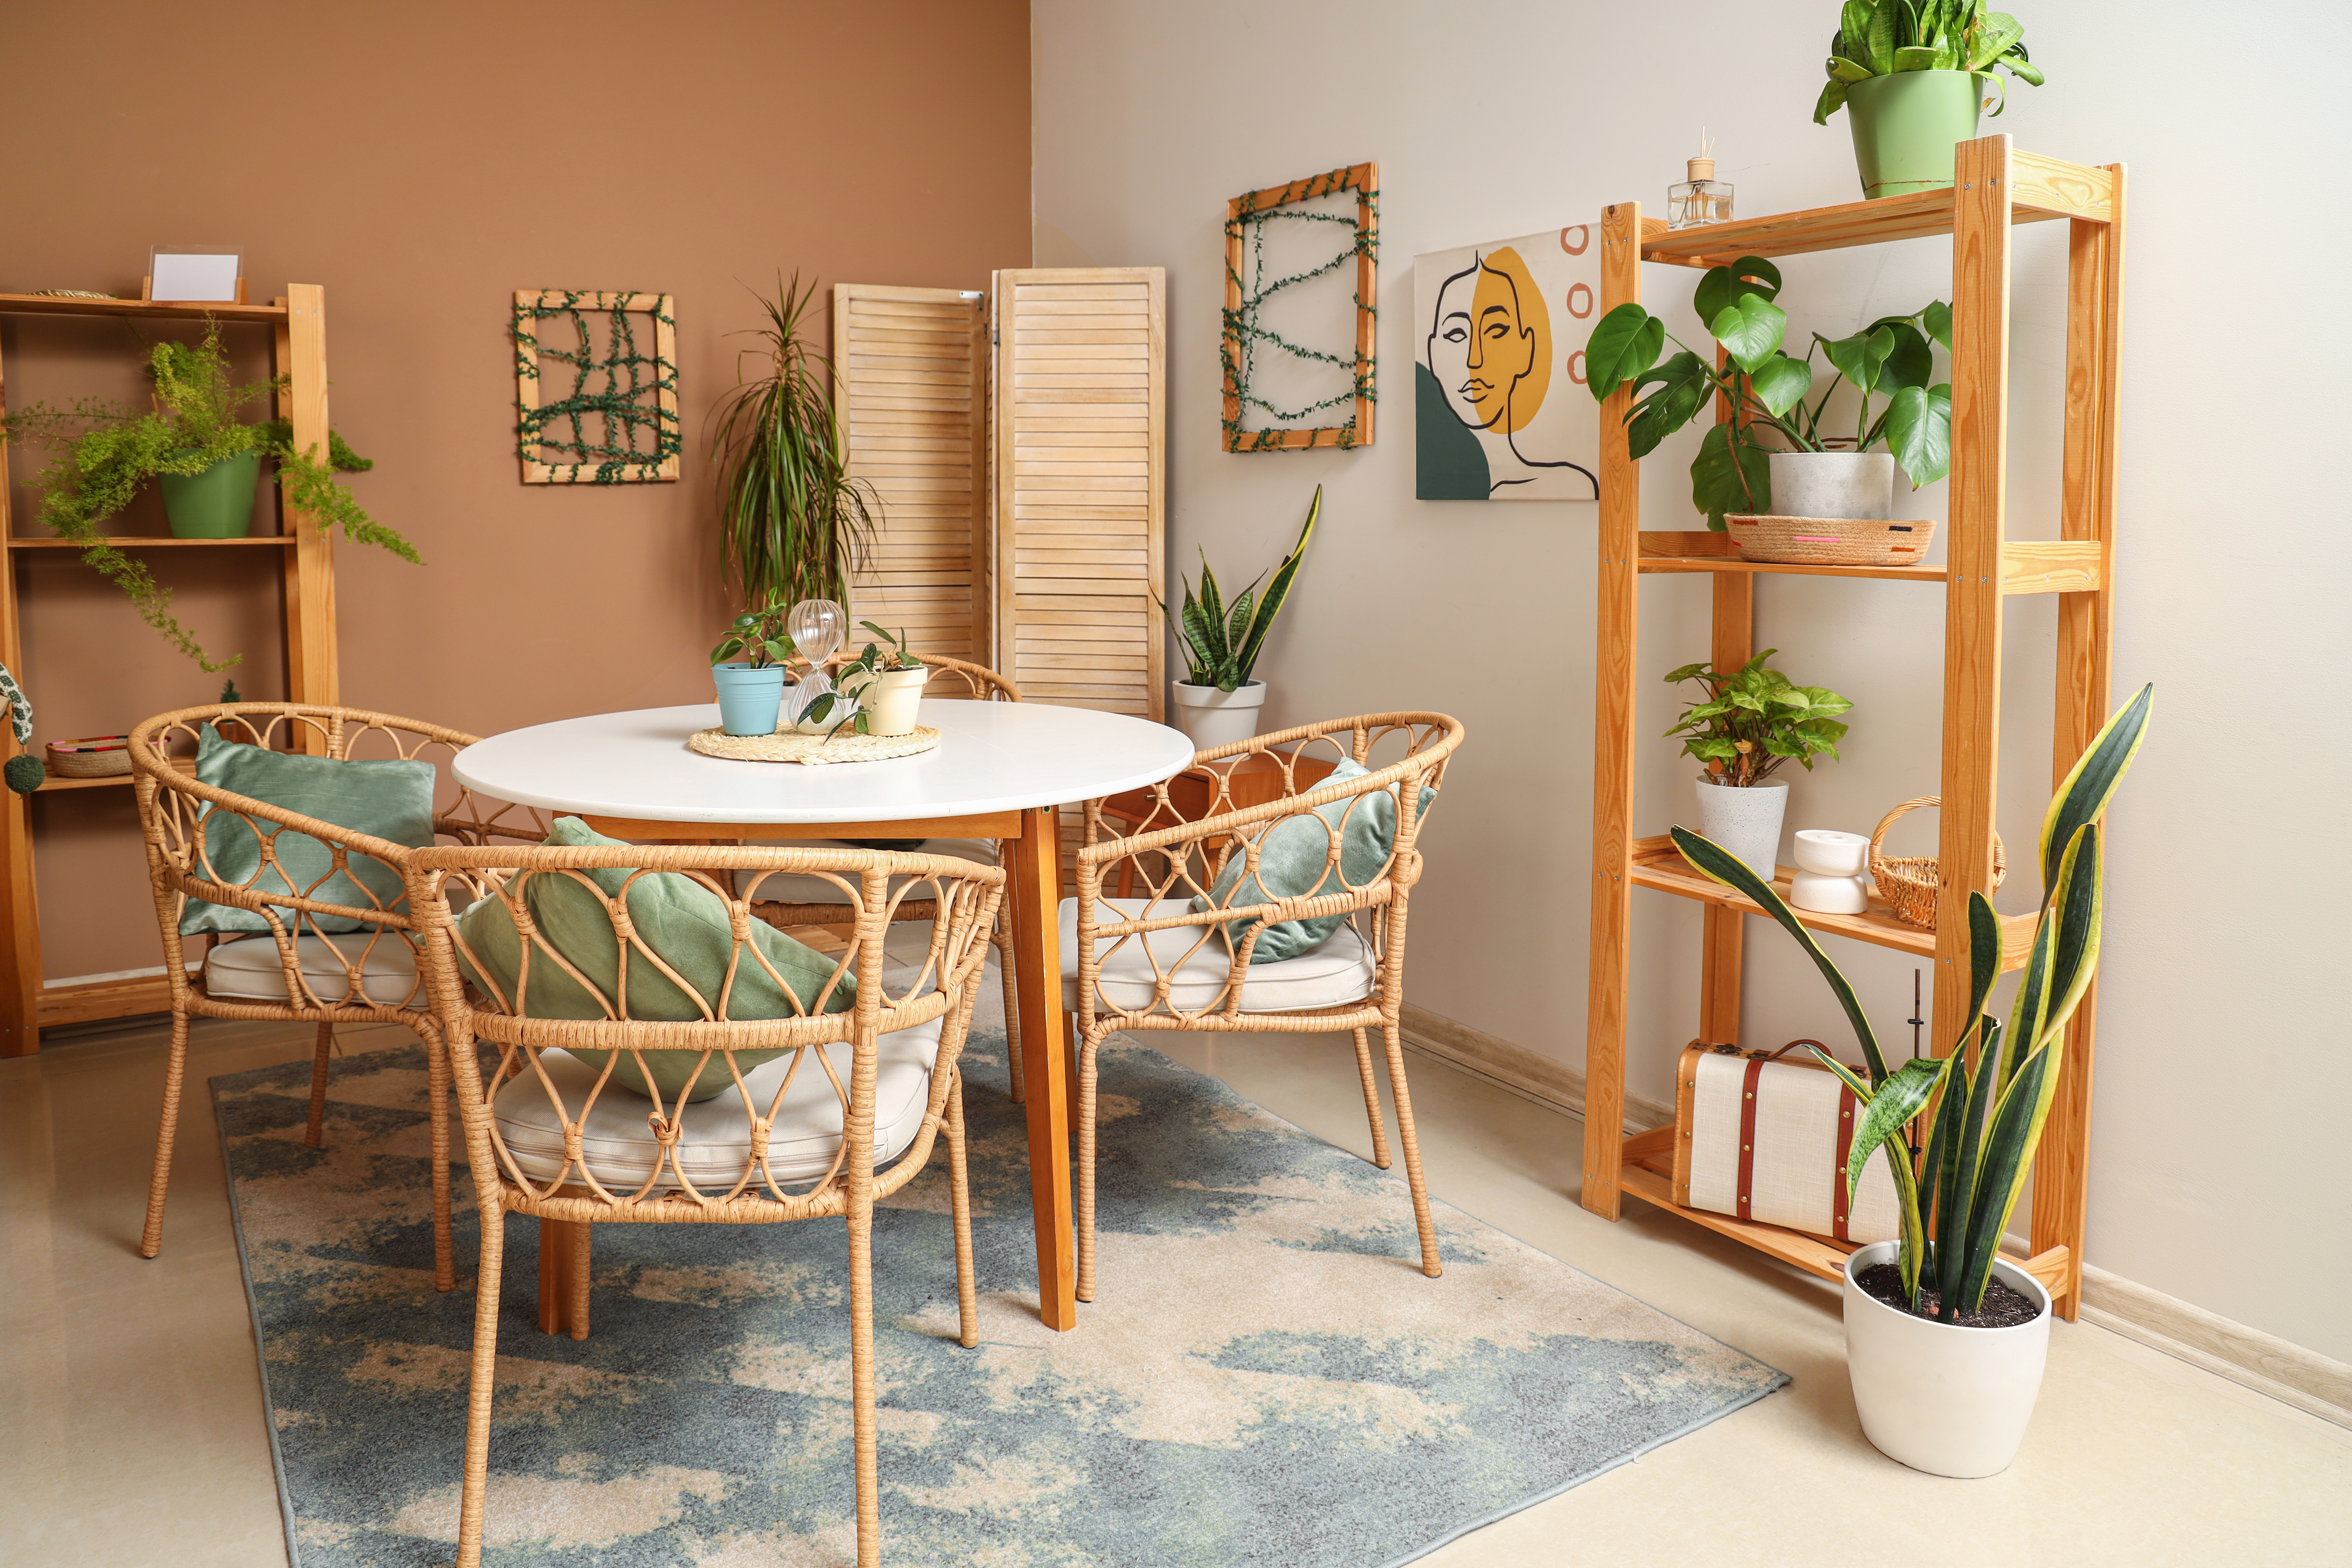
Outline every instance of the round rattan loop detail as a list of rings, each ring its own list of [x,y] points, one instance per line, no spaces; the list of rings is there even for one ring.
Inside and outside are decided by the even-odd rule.
[[[898,736],[844,734],[832,737],[784,731],[764,736],[732,736],[717,728],[694,732],[688,739],[688,748],[698,753],[732,760],[772,763],[797,763],[812,765],[886,760],[914,755],[932,750],[940,743],[941,731],[933,727],[918,725],[910,733]]]
[[[1932,795],[1910,800],[1895,806],[1879,823],[1869,843],[1869,866],[1880,896],[1887,902],[1897,918],[1918,928],[1935,929],[1939,863],[1937,857],[1886,857],[1880,850],[1889,828],[1906,814],[1921,807],[1940,806],[1940,797]],[[1997,891],[2004,880],[2007,869],[2005,847],[1996,830],[1992,843],[1992,889]]]

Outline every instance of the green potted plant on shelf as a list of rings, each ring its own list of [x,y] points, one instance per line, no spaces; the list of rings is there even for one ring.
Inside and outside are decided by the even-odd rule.
[[[1946,477],[1950,466],[1951,387],[1934,382],[1932,342],[1951,350],[1953,315],[1948,303],[1935,300],[1910,315],[1884,317],[1837,341],[1815,332],[1802,360],[1784,351],[1788,315],[1775,304],[1782,277],[1771,261],[1752,256],[1708,269],[1696,288],[1693,307],[1730,362],[1718,370],[1713,355],[1694,352],[1637,302],[1619,305],[1597,323],[1587,343],[1588,385],[1598,401],[1628,383],[1635,395],[1624,420],[1631,456],[1643,458],[1723,397],[1738,417],[1708,426],[1691,467],[1693,504],[1707,516],[1709,530],[1724,531],[1728,513],[1768,513],[1824,519],[1879,519],[1891,512],[1893,475],[1898,467],[1916,489]],[[1852,437],[1824,424],[1829,402],[1842,383],[1859,394]],[[1834,373],[1815,399],[1816,352]],[[1668,340],[1681,351],[1659,363]]]
[[[1982,0],[1845,0],[1826,62],[1827,79],[1812,117],[1821,125],[1842,106],[1847,108],[1859,177],[1866,199],[1949,186],[1955,182],[1956,143],[1975,137],[1981,110],[2000,114],[2006,100],[1996,67],[2038,87],[2045,78],[2030,61],[2021,24],[2010,15],[1988,12]]]
[[[709,450],[717,476],[724,571],[740,589],[746,605],[848,600],[849,576],[874,531],[881,502],[870,483],[847,475],[847,438],[830,394],[831,363],[803,338],[803,319],[816,295],[793,278],[774,300],[761,300],[770,324],[756,331],[762,346],[743,353],[765,357],[759,374],[740,379],[723,396],[713,416]]]
[[[790,605],[772,602],[761,608],[738,615],[711,653],[712,674],[721,711],[721,728],[729,735],[762,736],[775,733],[792,646],[786,631]]]
[[[1697,682],[1703,694],[1690,703],[1665,737],[1683,736],[1682,752],[1705,765],[1696,783],[1702,836],[1726,847],[1766,882],[1774,877],[1788,795],[1788,783],[1771,777],[1790,760],[1811,771],[1817,755],[1838,759],[1836,744],[1850,727],[1839,719],[1853,704],[1826,688],[1797,686],[1766,662],[1779,650],[1767,648],[1735,671],[1719,671],[1707,661],[1680,667],[1665,678],[1669,683]]]
[[[2043,895],[2007,1026],[1985,1010],[2002,967],[2002,922],[1984,895],[1972,892],[1969,910],[1969,1021],[1947,1055],[1889,1065],[1851,984],[1771,887],[1727,848],[1677,826],[1673,841],[1693,868],[1749,897],[1796,938],[1825,979],[1857,1035],[1867,1079],[1811,1047],[1863,1103],[1844,1171],[1850,1202],[1869,1160],[1884,1152],[1901,1206],[1900,1239],[1864,1246],[1848,1258],[1843,1290],[1851,1379],[1864,1435],[1885,1455],[1927,1473],[1965,1478],[1992,1475],[2009,1466],[2030,1420],[2046,1355],[2051,1300],[2042,1283],[1999,1251],[2061,1081],[2066,1026],[2088,989],[2099,957],[2102,912],[2100,818],[2143,742],[2152,705],[2152,687],[2145,687],[2109,720],[2062,784],[2047,810],[2039,840]],[[1923,1149],[1914,1152],[1903,1132],[1937,1097]]]
[[[174,538],[236,538],[249,533],[259,464],[266,458],[278,463],[289,509],[357,542],[377,545],[412,563],[420,561],[415,549],[397,532],[374,521],[334,477],[335,471],[362,471],[373,467],[330,431],[328,455],[294,449],[289,421],[242,422],[238,415],[282,388],[284,377],[235,386],[216,321],[209,318],[199,343],[159,342],[150,352],[153,407],[144,414],[101,399],[82,399],[66,410],[37,403],[5,419],[6,434],[45,444],[59,454],[35,479],[43,496],[39,517],[57,534],[83,545],[82,560],[124,591],[144,621],[209,673],[238,663],[236,656],[215,664],[170,612],[171,591],[157,583],[147,566],[106,542],[101,525],[127,507],[149,479],[158,480]]]
[[[1304,526],[1291,552],[1276,565],[1262,596],[1255,595],[1263,573],[1227,605],[1203,554],[1199,588],[1185,581],[1181,619],[1163,600],[1159,602],[1187,666],[1188,679],[1173,683],[1180,728],[1202,750],[1245,740],[1255,733],[1267,688],[1252,675],[1268,631],[1286,603],[1319,516],[1322,489],[1318,485]]]

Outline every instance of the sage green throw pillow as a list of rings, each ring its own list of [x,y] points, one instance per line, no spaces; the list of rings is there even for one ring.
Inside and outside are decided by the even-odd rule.
[[[396,759],[350,761],[280,752],[224,739],[207,723],[201,732],[195,775],[200,783],[411,848],[432,847],[435,770],[431,763]],[[404,882],[399,869],[355,851],[348,852],[345,871],[334,871],[331,846],[311,836],[281,829],[275,834],[274,866],[264,867],[260,838],[271,824],[207,805],[198,822],[207,855],[194,865],[197,874],[227,885],[247,886],[264,897],[292,894],[362,909],[405,910]],[[180,919],[182,933],[267,931],[268,921],[257,911],[190,898]],[[370,929],[369,921],[341,917],[296,915],[289,911],[287,926],[339,934]]]
[[[643,942],[693,988],[690,995],[638,950],[630,951],[627,1017],[639,1020],[689,1022],[705,1016],[698,996],[716,1013],[734,945],[726,901],[687,875],[671,872],[639,876],[630,868],[599,867],[579,871],[609,898],[626,886],[629,918]],[[539,933],[608,999],[619,994],[619,944],[604,900],[565,874],[541,872],[525,883],[524,900]],[[756,919],[751,925],[751,941],[786,984],[782,987],[746,953],[736,972],[726,1014],[732,1022],[796,1017],[813,1005],[835,969],[835,961]],[[488,897],[459,916],[457,929],[488,978],[459,954],[467,979],[509,999],[521,969],[521,943],[504,901]],[[599,1019],[607,1016],[605,1005],[541,952],[533,954],[524,1011],[537,1019]],[[643,1053],[652,1079],[666,1102],[674,1100],[697,1065],[698,1053],[668,1050]],[[556,818],[544,843],[552,847],[627,847],[568,816]],[[711,1058],[688,1099],[707,1100],[734,1086],[722,1058]],[[635,1058],[624,1052],[610,1081],[640,1093],[651,1093]],[[844,973],[823,1010],[843,1012],[855,1004],[855,974]],[[736,1058],[742,1072],[786,1053],[782,1049],[739,1051]],[[572,1053],[601,1071],[608,1051],[572,1048]]]
[[[1195,913],[1308,894],[1336,895],[1370,881],[1391,853],[1397,825],[1397,795],[1393,786],[1361,796],[1346,797],[1317,808],[1314,815],[1340,831],[1340,853],[1338,871],[1325,875],[1330,835],[1304,816],[1285,819],[1262,836],[1257,874],[1248,877],[1245,857],[1237,848],[1204,898],[1196,896],[1189,906]],[[1278,962],[1302,955],[1328,941],[1348,919],[1344,914],[1269,923],[1259,934],[1250,958],[1253,964]],[[1348,759],[1315,785],[1319,788],[1366,776],[1371,771]],[[1224,927],[1228,941],[1238,947],[1256,921],[1234,921]],[[1423,785],[1417,810],[1427,811],[1435,791]]]

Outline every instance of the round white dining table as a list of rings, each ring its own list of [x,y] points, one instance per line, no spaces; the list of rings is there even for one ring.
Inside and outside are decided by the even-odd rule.
[[[715,703],[591,715],[511,731],[467,746],[451,764],[458,782],[496,799],[580,816],[596,832],[632,840],[961,837],[1000,840],[1009,878],[1003,910],[1013,936],[1039,1266],[1041,1319],[1055,1330],[1075,1327],[1076,1301],[1068,1138],[1069,1078],[1056,916],[1060,895],[1058,806],[1157,784],[1191,765],[1194,746],[1180,731],[1142,719],[1043,703],[926,700],[919,721],[941,731],[936,748],[908,758],[816,765],[731,761],[688,751],[688,737],[719,723]]]

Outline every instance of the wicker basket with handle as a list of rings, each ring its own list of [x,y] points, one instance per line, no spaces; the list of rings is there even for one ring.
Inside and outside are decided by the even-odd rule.
[[[1895,806],[1880,821],[1869,843],[1869,867],[1879,893],[1900,920],[1923,929],[1935,929],[1939,865],[1936,856],[1888,857],[1882,854],[1882,844],[1890,827],[1905,815],[1917,808],[1940,805],[1940,797],[1933,795],[1908,800]],[[1997,891],[2006,878],[2006,849],[1996,830],[1992,844],[1992,889]]]

